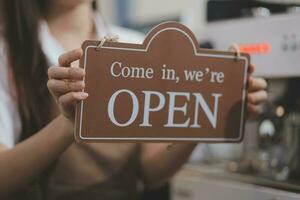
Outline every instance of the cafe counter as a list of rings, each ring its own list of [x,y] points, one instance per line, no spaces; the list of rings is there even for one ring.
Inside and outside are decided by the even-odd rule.
[[[172,181],[172,200],[215,200],[220,199],[227,200],[254,200],[252,199],[261,200],[300,200],[300,185],[292,181],[280,182],[252,175],[235,173],[228,172],[223,166],[200,165],[186,164],[183,168]]]

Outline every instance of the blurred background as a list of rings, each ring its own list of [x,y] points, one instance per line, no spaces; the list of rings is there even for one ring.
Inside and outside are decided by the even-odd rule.
[[[149,191],[144,194],[144,199],[200,200],[214,200],[218,199],[239,200],[291,200],[300,199],[300,62],[300,0],[292,0],[180,0],[99,0],[101,12],[107,22],[119,25],[145,33],[161,22],[170,20],[181,22],[193,30],[202,48],[208,48],[222,50],[227,50],[232,43],[237,43],[241,51],[251,54],[252,63],[257,67],[255,75],[266,78],[269,84],[270,99],[263,107],[263,113],[257,118],[247,122],[245,142],[238,144],[200,144],[188,162],[167,187],[156,191]]]

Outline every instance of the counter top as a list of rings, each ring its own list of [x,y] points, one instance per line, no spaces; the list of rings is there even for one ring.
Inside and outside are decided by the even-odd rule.
[[[260,177],[254,175],[250,175],[237,173],[233,173],[226,171],[224,167],[217,166],[213,165],[193,164],[186,164],[181,171],[180,170],[179,176],[185,176],[197,178],[198,177],[204,176],[208,176],[221,179],[227,179],[235,181],[239,181],[244,183],[248,183],[257,185],[262,186],[278,189],[293,192],[300,193],[300,183],[296,183],[293,181],[279,181],[271,180],[266,178]]]

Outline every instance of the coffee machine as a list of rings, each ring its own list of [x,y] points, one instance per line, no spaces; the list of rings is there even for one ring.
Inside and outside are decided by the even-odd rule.
[[[269,101],[263,105],[263,111],[258,117],[247,122],[244,143],[237,145],[210,145],[202,146],[208,158],[200,158],[206,163],[225,162],[229,164],[227,168],[229,171],[249,174],[277,181],[283,181],[294,180],[300,184],[300,158],[298,155],[300,152],[300,25],[300,17],[299,6],[296,1],[287,1],[283,4],[277,2],[269,3],[272,1],[249,1],[245,0],[239,1],[234,0],[228,1],[216,1],[210,0],[207,6],[207,26],[198,34],[200,43],[203,48],[210,48],[222,50],[226,50],[231,44],[235,43],[239,48],[241,52],[245,52],[251,54],[251,61],[256,67],[255,76],[264,77],[268,82]]]
[[[250,130],[248,129],[248,135],[252,135],[245,143],[244,160],[241,162],[247,165],[240,166],[240,170],[245,173],[250,172],[262,177],[279,181],[286,181],[292,179],[299,182],[300,178],[299,174],[300,170],[300,159],[298,155],[300,151],[300,95],[299,91],[300,85],[300,78],[286,78],[284,79],[268,79],[269,83],[269,94],[270,94],[268,102],[263,105],[263,112],[255,119],[251,121],[252,125]]]

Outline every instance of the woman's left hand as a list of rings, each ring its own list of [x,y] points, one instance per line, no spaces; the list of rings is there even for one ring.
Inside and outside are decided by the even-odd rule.
[[[266,91],[267,87],[267,83],[265,79],[261,78],[256,78],[252,76],[255,69],[256,68],[252,65],[250,65],[249,68],[249,73],[248,82],[249,86],[248,89],[247,102],[248,100],[247,107],[249,117],[254,117],[262,112],[262,103],[266,101],[268,97],[268,93]]]

